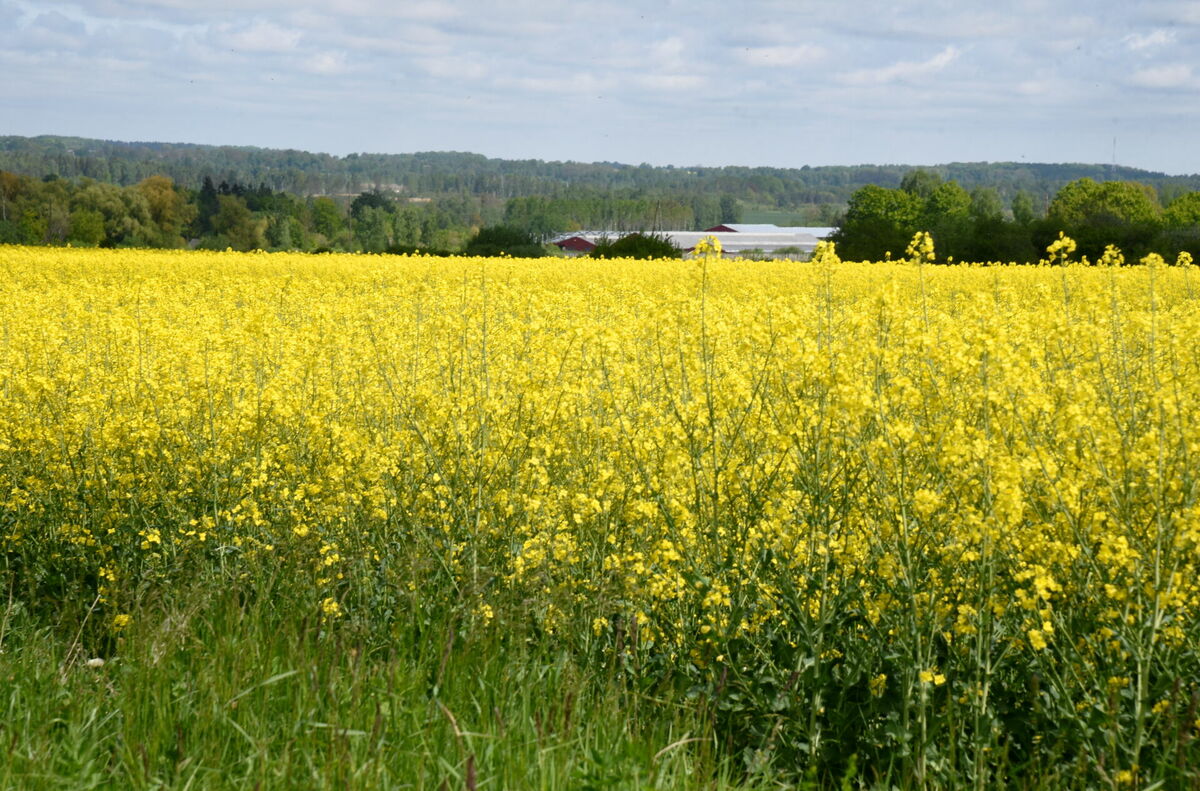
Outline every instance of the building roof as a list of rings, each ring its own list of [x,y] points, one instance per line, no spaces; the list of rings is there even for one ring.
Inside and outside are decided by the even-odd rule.
[[[820,240],[813,234],[786,231],[768,232],[737,232],[674,231],[663,234],[683,250],[691,250],[702,238],[713,237],[720,242],[723,250],[730,253],[752,250],[759,250],[769,252],[783,248],[796,248],[806,251],[812,251]]]
[[[589,251],[597,246],[594,240],[576,234],[563,238],[556,238],[552,243],[565,250],[584,251]]]
[[[745,251],[760,251],[770,253],[783,249],[796,249],[802,252],[812,252],[820,240],[815,234],[791,231],[772,226],[772,232],[702,231],[665,231],[659,233],[685,252],[691,251],[703,238],[714,237],[721,243],[723,251],[728,254],[735,254]],[[629,234],[625,233],[599,231],[580,231],[556,236],[551,242],[564,249],[581,250],[588,244],[593,245],[603,238],[618,239]]]
[[[832,227],[798,226],[779,226],[772,224],[754,224],[728,223],[712,227],[708,230],[714,232],[759,233],[804,233],[823,239],[827,237],[836,229]]]

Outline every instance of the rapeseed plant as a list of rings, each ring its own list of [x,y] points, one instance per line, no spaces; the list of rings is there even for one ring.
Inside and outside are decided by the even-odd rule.
[[[1050,738],[1058,771],[1096,778],[1097,765],[1133,767],[1130,782],[1168,776],[1196,728],[1161,701],[1195,694],[1200,522],[1195,456],[1200,446],[1200,314],[1185,266],[1125,267],[1113,248],[1091,269],[841,262],[830,245],[812,263],[724,261],[714,249],[701,262],[548,261],[0,248],[0,539],[15,596],[69,595],[98,606],[114,633],[140,620],[135,607],[148,590],[167,590],[199,568],[242,581],[282,574],[293,600],[330,628],[380,633],[407,613],[450,610],[478,628],[521,623],[641,684],[681,682],[714,701],[713,718],[743,747],[836,773],[848,752],[911,755],[917,776],[969,777],[979,787],[999,778],[998,755],[1034,754]],[[1062,236],[1047,248],[1050,262],[1067,262],[1075,244]],[[932,238],[918,234],[908,258],[932,262]]]

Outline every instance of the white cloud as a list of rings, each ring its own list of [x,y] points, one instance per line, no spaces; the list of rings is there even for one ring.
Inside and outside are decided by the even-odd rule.
[[[746,47],[739,52],[739,58],[746,63],[753,66],[786,68],[810,64],[824,59],[828,53],[822,46],[806,44],[760,47]]]
[[[1143,69],[1134,72],[1129,81],[1135,86],[1159,89],[1173,89],[1195,87],[1196,81],[1191,66],[1184,64],[1174,64]]]
[[[881,85],[899,82],[907,82],[943,70],[959,56],[959,50],[951,45],[927,60],[915,62],[911,61],[900,61],[881,68],[856,70],[842,74],[839,78],[844,83],[854,85]]]
[[[226,25],[217,27],[214,31],[216,38],[222,43],[223,47],[242,52],[271,53],[282,53],[294,51],[299,45],[302,35],[301,31],[284,28],[274,24],[259,20],[248,25],[236,28]]]
[[[1174,43],[1176,37],[1174,32],[1161,29],[1157,29],[1149,33],[1143,34],[1130,33],[1121,40],[1130,51],[1140,51],[1150,49],[1156,49]]]
[[[428,75],[438,79],[457,80],[465,79],[470,80],[480,79],[486,75],[488,71],[486,67],[478,62],[474,62],[460,55],[453,54],[445,57],[434,57],[420,58],[415,61]]]
[[[660,68],[668,70],[678,70],[686,67],[687,63],[686,59],[687,47],[683,39],[676,36],[672,36],[654,43],[649,49],[651,60]]]
[[[345,54],[337,52],[320,52],[306,58],[301,62],[301,68],[311,73],[323,75],[333,75],[345,73],[348,69]]]
[[[615,80],[586,73],[562,76],[548,77],[503,77],[497,80],[498,85],[536,93],[591,95],[611,93],[618,87]]]
[[[638,76],[635,80],[636,83],[651,90],[668,92],[679,91],[692,91],[702,88],[706,83],[705,77],[692,74],[651,74]]]
[[[391,19],[420,20],[428,21],[445,20],[458,17],[463,13],[454,3],[441,0],[404,0],[398,3],[391,0],[333,0],[330,2],[312,5],[322,12],[340,18],[348,16],[378,20]]]

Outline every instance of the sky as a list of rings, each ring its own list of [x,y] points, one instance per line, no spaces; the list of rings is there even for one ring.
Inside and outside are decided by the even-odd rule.
[[[502,158],[692,165],[811,166],[833,164],[935,164],[958,161],[1111,162],[1174,174],[1200,173],[1200,0],[1139,0],[857,2],[660,0],[323,0],[99,0],[61,3],[0,0],[0,135],[71,135],[109,139],[291,148],[336,154],[469,151]]]

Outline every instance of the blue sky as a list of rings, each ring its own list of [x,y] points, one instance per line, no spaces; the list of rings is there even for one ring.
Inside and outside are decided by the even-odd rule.
[[[61,134],[103,138],[264,146],[336,153],[460,150],[500,157],[686,165],[932,164],[953,161],[1112,162],[1135,166],[1173,173],[1200,173],[1200,0],[1021,2],[746,2],[595,0],[556,3],[545,0],[327,0],[319,4],[296,0],[99,0],[71,3],[0,0],[0,134]]]

